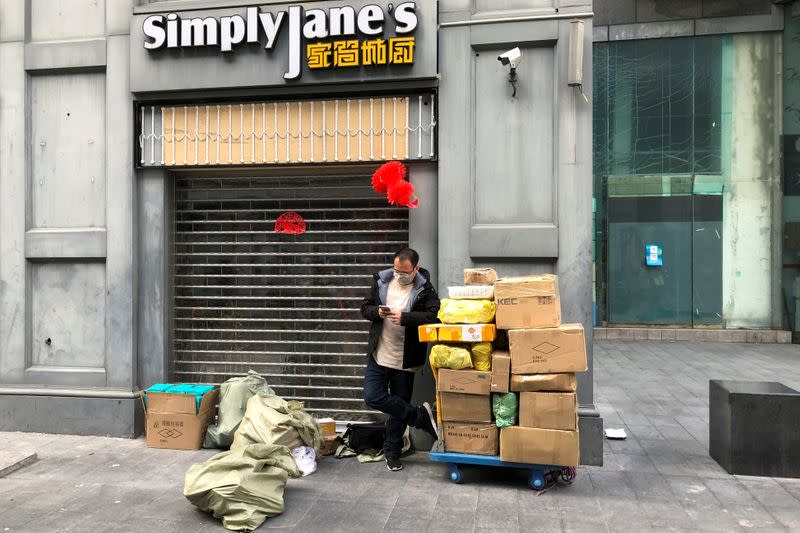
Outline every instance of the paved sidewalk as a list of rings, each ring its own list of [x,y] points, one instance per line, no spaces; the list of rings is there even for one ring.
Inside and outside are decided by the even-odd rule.
[[[738,345],[734,344],[617,342],[607,341],[595,345],[596,380],[595,397],[607,427],[626,427],[630,436],[626,441],[606,441],[605,467],[581,467],[576,484],[539,495],[526,487],[525,473],[511,470],[467,469],[463,486],[447,482],[444,466],[430,463],[421,452],[407,459],[405,470],[393,474],[382,465],[324,458],[317,473],[287,484],[285,514],[267,521],[258,531],[406,531],[410,532],[523,531],[800,531],[800,480],[728,476],[707,454],[708,378],[776,380],[800,389],[800,348],[789,345]],[[224,531],[217,520],[193,508],[182,495],[183,474],[190,465],[214,455],[212,451],[189,452],[146,449],[143,440],[129,440],[0,432],[0,447],[6,450],[35,449],[40,460],[0,480],[0,531],[159,531],[182,532]]]

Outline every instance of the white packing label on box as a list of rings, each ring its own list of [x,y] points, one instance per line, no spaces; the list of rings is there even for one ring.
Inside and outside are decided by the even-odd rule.
[[[463,342],[482,342],[482,329],[480,326],[468,325],[463,325],[462,330],[461,337]]]

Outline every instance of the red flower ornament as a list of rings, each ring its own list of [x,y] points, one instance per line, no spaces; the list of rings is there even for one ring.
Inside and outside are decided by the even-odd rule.
[[[416,208],[420,202],[414,195],[414,185],[405,180],[399,180],[388,187],[387,194],[387,199],[390,204],[412,208]]]
[[[389,187],[395,183],[404,179],[407,171],[405,165],[398,161],[390,161],[380,166],[375,172],[372,177],[372,186],[375,191],[380,194],[387,194]]]

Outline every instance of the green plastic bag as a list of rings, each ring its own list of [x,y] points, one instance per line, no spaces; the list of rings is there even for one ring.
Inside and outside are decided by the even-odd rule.
[[[518,399],[517,394],[513,392],[503,394],[495,393],[492,396],[493,411],[496,421],[496,427],[507,427],[515,425],[518,414]]]
[[[287,447],[273,444],[254,444],[243,448],[219,453],[203,463],[192,465],[185,475],[184,496],[194,505],[206,512],[212,512],[215,517],[221,519],[225,528],[236,531],[250,531],[259,527],[266,518],[281,514],[284,509],[284,492],[288,477],[300,477],[301,473]]]

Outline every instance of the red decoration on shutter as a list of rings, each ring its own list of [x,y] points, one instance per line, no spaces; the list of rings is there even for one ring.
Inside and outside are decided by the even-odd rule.
[[[404,164],[398,161],[390,161],[380,166],[375,172],[372,177],[372,186],[375,191],[380,194],[386,194],[389,187],[393,184],[405,178],[407,170]]]
[[[306,233],[306,224],[302,216],[294,212],[285,212],[279,216],[275,223],[275,227],[274,231],[277,233],[292,234],[296,235]]]
[[[412,208],[416,208],[419,203],[418,199],[414,194],[414,186],[410,182],[403,180],[399,180],[388,187],[387,198],[390,204]]]

